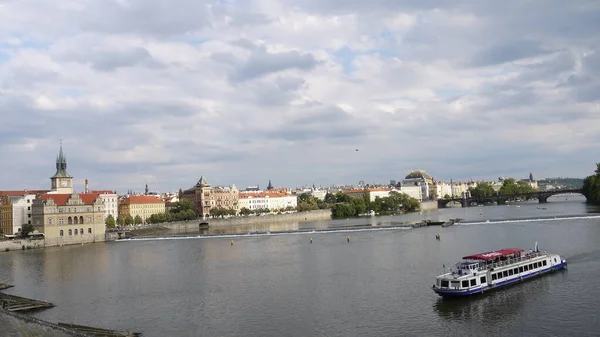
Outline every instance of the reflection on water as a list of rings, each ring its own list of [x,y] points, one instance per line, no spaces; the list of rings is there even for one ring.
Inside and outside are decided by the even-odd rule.
[[[491,322],[498,321],[507,320],[520,313],[527,303],[534,301],[536,297],[541,296],[549,290],[549,278],[567,271],[559,271],[559,272],[544,275],[532,280],[525,281],[503,288],[477,295],[462,298],[446,299],[440,298],[433,305],[434,311],[441,317],[448,320],[456,320],[469,321],[473,319],[478,319]]]

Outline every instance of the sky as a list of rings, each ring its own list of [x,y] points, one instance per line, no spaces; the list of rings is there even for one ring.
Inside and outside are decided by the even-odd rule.
[[[242,0],[0,0],[0,157],[4,166],[0,178],[0,190],[49,188],[61,140],[78,191],[87,177],[91,189],[142,190],[147,181],[152,191],[172,191],[193,186],[202,175],[213,185],[266,186],[270,178],[276,187],[387,182],[404,178],[410,170],[423,169],[439,180],[489,180],[504,177],[526,178],[531,171],[535,178],[563,176],[582,177],[592,174],[600,157],[600,1],[529,0],[482,1],[452,0]]]

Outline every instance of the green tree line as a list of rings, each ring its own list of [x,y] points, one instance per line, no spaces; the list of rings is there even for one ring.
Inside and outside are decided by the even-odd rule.
[[[467,190],[470,192],[471,197],[478,198],[482,198],[494,196],[499,195],[515,195],[531,193],[537,191],[526,181],[517,181],[513,178],[508,178],[503,181],[503,183],[498,192],[495,191],[491,183],[487,182],[478,183],[476,187],[471,187]]]
[[[418,200],[407,195],[407,194],[394,191],[390,192],[389,197],[376,197],[374,201],[370,201],[369,193],[365,191],[362,197],[352,197],[342,192],[334,194],[328,193],[325,198],[324,203],[331,204],[332,214],[332,218],[336,219],[340,219],[359,216],[368,212],[373,211],[378,214],[385,215],[397,214],[403,212],[412,212],[420,210],[420,204]]]
[[[597,167],[596,166],[595,174],[589,176],[584,179],[582,190],[583,195],[586,197],[588,203],[596,205],[600,205],[600,163],[596,163]]]

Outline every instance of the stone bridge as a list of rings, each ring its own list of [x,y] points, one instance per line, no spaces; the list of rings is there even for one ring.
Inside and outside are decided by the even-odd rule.
[[[483,204],[489,202],[495,202],[499,205],[505,204],[507,200],[514,199],[518,197],[532,197],[538,199],[539,203],[546,203],[548,198],[554,195],[572,193],[582,193],[582,189],[565,189],[561,190],[557,190],[541,191],[510,195],[498,195],[483,197],[456,198],[450,199],[438,199],[438,208],[446,208],[448,203],[453,202],[460,203],[462,207],[468,207],[474,204]]]

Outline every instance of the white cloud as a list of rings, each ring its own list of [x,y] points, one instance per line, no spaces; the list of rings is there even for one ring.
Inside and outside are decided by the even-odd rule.
[[[72,175],[90,178],[98,188],[140,189],[147,178],[156,190],[191,186],[202,174],[213,183],[247,185],[268,181],[288,186],[399,179],[411,168],[425,168],[438,179],[477,177],[523,176],[532,170],[536,176],[584,176],[592,170],[600,141],[596,127],[600,122],[600,86],[599,3],[592,1],[505,1],[502,5],[468,0],[452,1],[333,0],[329,1],[250,0],[239,2],[183,0],[176,3],[164,0],[27,2],[8,0],[0,8],[0,156],[12,162],[0,180],[0,189],[45,187],[53,170],[59,139],[63,138]]]

